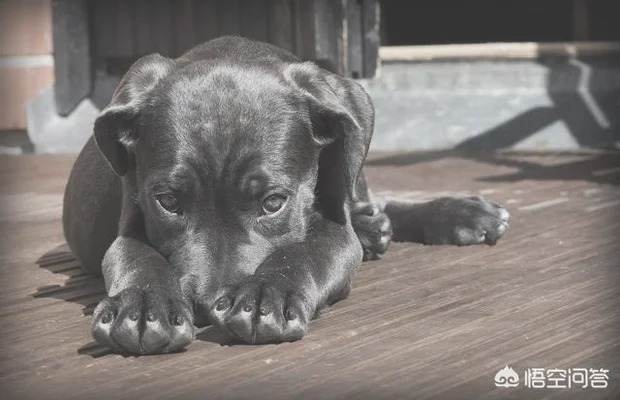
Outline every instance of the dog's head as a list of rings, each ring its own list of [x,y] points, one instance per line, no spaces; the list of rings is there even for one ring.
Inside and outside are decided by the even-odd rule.
[[[101,151],[117,174],[124,177],[133,192],[135,210],[144,218],[144,231],[150,244],[185,274],[195,274],[217,286],[251,273],[274,249],[292,242],[304,240],[317,211],[338,223],[348,223],[346,208],[348,199],[355,199],[355,185],[368,149],[372,127],[372,108],[366,94],[357,84],[330,74],[309,63],[268,62],[248,65],[210,61],[188,62],[151,55],[136,62],[122,80],[111,102],[95,122],[94,137]]]

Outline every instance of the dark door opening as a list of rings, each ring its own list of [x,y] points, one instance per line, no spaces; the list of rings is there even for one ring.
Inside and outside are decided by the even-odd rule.
[[[382,16],[382,45],[387,46],[505,42],[567,42],[577,40],[602,41],[620,40],[620,25],[617,20],[620,13],[620,0],[521,0],[517,1],[473,0],[462,1],[456,0],[383,0],[381,4]]]

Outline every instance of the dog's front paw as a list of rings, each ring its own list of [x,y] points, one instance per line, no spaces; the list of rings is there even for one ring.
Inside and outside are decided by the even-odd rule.
[[[391,222],[386,214],[380,211],[377,205],[370,203],[360,203],[353,205],[351,212],[351,223],[364,251],[364,260],[376,259],[387,251],[393,233]]]
[[[247,278],[239,285],[230,289],[216,301],[211,310],[210,316],[212,324],[233,338],[251,344],[287,342],[301,339],[307,330],[308,324],[312,310],[295,292],[281,284],[277,279],[252,275]]]
[[[170,295],[164,292],[151,289],[144,290],[136,288],[129,288],[112,297],[108,297],[101,301],[94,311],[94,317],[92,327],[92,334],[95,340],[101,344],[108,346],[118,353],[125,354],[155,354],[176,351],[185,347],[194,339],[194,331],[190,309],[178,296]]]
[[[424,244],[452,244],[461,246],[486,243],[493,246],[502,236],[507,231],[510,214],[500,205],[478,196],[469,197],[451,197],[439,198],[429,203],[430,209],[426,211],[429,219],[424,225]]]

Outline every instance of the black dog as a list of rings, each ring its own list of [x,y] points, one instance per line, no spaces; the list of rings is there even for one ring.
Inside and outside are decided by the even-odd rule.
[[[236,339],[249,343],[266,343],[301,339],[318,310],[348,296],[352,279],[362,260],[385,252],[391,239],[434,244],[494,244],[507,228],[508,213],[500,206],[480,198],[442,198],[423,204],[389,202],[385,204],[372,200],[361,171],[373,132],[374,112],[370,97],[356,82],[331,74],[274,46],[236,37],[223,37],[199,46],[175,60],[152,54],[137,61],[124,76],[111,101],[95,122],[94,133],[77,159],[66,188],[63,220],[66,240],[81,265],[91,273],[104,275],[108,296],[95,309],[92,332],[95,339],[118,352],[140,354],[167,352],[182,349],[193,340],[195,323],[202,318]]]

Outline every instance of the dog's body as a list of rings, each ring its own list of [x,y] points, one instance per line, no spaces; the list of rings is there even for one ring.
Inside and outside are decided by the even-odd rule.
[[[492,244],[506,231],[508,214],[501,206],[479,198],[442,198],[423,204],[389,202],[383,205],[372,199],[361,171],[373,131],[374,113],[370,98],[357,83],[329,73],[278,48],[238,37],[226,37],[207,42],[174,61],[155,54],[138,60],[123,78],[111,102],[96,121],[93,135],[77,159],[66,189],[63,222],[68,244],[83,267],[93,274],[103,273],[108,294],[94,312],[93,337],[117,351],[141,354],[180,350],[193,339],[193,323],[200,320],[211,323],[234,338],[253,344],[301,339],[318,310],[347,296],[352,279],[363,258],[371,258],[386,251],[391,238],[430,244]]]

